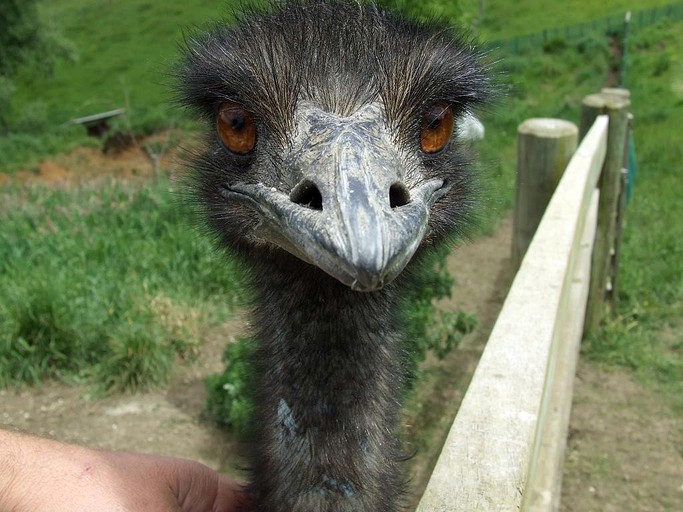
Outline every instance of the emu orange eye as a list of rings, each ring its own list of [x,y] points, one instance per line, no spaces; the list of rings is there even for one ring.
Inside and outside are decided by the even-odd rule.
[[[453,131],[454,125],[454,115],[450,104],[443,102],[437,102],[430,106],[423,115],[421,126],[420,143],[422,150],[426,153],[432,154],[441,151],[449,141]]]
[[[253,114],[236,102],[226,101],[219,106],[217,117],[217,131],[224,145],[232,152],[240,155],[244,155],[253,151],[256,144],[257,132]]]

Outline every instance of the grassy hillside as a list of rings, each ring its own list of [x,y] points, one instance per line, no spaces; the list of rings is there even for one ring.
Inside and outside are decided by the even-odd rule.
[[[674,0],[640,0],[636,2],[629,0],[611,0],[607,2],[594,2],[583,0],[572,0],[560,2],[552,0],[491,1],[481,0],[462,0],[461,4],[466,12],[467,19],[479,24],[479,30],[484,40],[494,40],[505,39],[537,32],[541,30],[588,22],[608,16],[622,16],[629,10],[639,10],[674,3]],[[477,21],[480,4],[484,4],[484,16],[482,22]]]
[[[95,144],[99,142],[86,139],[84,128],[64,125],[69,119],[122,107],[128,108],[127,116],[114,121],[115,129],[143,134],[169,126],[183,125],[187,122],[179,111],[169,108],[164,72],[172,61],[183,32],[215,19],[227,16],[237,0],[190,0],[177,4],[155,0],[124,0],[110,1],[62,0],[58,2],[43,2],[42,15],[58,24],[65,36],[75,45],[77,58],[72,62],[61,62],[51,77],[41,76],[26,68],[16,83],[17,91],[11,115],[11,136],[0,136],[0,171],[13,172],[17,167],[35,165],[43,156],[67,150],[77,144]],[[507,38],[517,35],[621,13],[634,6],[627,0],[594,3],[582,1],[560,2],[524,0],[520,2],[485,2],[485,17],[478,31],[484,40]],[[424,3],[411,0],[397,0],[396,3],[450,15],[454,9],[439,7],[439,0]],[[480,1],[463,0],[460,5],[464,21],[476,24]],[[667,0],[643,0],[637,3],[639,9],[666,4]]]
[[[175,56],[183,34],[212,20],[227,16],[233,2],[225,0],[190,0],[177,4],[156,0],[129,0],[105,1],[64,0],[57,2],[43,2],[41,15],[56,22],[65,36],[76,47],[76,60],[59,62],[53,76],[44,76],[25,68],[16,81],[17,90],[10,120],[11,136],[0,136],[0,171],[13,172],[18,166],[33,165],[43,156],[67,150],[77,144],[98,144],[97,140],[87,140],[83,127],[64,125],[71,119],[123,107],[127,109],[127,115],[113,122],[114,129],[142,134],[184,123],[181,112],[170,108],[166,73]]]
[[[19,106],[38,101],[44,104],[49,119],[57,124],[73,118],[125,106],[127,100],[131,109],[131,121],[152,117],[159,121],[167,120],[169,115],[164,101],[168,96],[163,85],[166,67],[176,55],[178,43],[182,40],[183,31],[226,15],[228,2],[211,0],[193,0],[177,4],[156,0],[135,0],[99,1],[64,0],[57,2],[44,2],[43,15],[58,21],[65,37],[73,43],[77,50],[77,61],[60,63],[53,77],[43,78],[31,77],[28,69],[20,81],[16,99]]]

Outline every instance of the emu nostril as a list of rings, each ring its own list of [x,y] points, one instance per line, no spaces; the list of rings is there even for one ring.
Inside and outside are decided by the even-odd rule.
[[[391,185],[389,191],[389,195],[390,207],[393,208],[404,206],[410,202],[410,195],[409,191],[403,184],[399,183],[395,183]]]
[[[322,195],[316,184],[309,180],[304,180],[296,186],[294,188],[290,194],[290,200],[295,203],[315,210],[322,210]]]

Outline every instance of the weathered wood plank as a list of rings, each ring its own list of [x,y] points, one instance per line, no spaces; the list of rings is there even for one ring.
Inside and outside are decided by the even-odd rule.
[[[545,419],[539,423],[544,427],[537,429],[536,438],[537,451],[532,457],[532,462],[522,508],[523,512],[554,512],[559,510],[564,457],[568,432],[573,392],[573,387],[583,330],[584,316],[579,312],[585,312],[589,289],[591,257],[596,233],[599,193],[597,189],[593,194],[574,268],[567,303],[560,308],[551,358],[546,379],[542,410],[545,410]]]
[[[519,270],[444,446],[424,495],[418,507],[418,512],[457,512],[514,511],[520,508],[534,448],[535,433],[540,412],[547,366],[563,290],[571,280],[572,248],[579,246],[588,207],[604,158],[607,133],[607,118],[601,115],[575,154],[551,201]]]
[[[125,113],[125,109],[121,108],[117,108],[117,109],[88,116],[73,119],[68,122],[71,124],[81,124],[86,125],[92,123],[110,119],[117,116],[121,115]]]

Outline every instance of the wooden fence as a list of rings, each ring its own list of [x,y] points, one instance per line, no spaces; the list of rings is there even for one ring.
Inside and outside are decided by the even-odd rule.
[[[617,186],[609,173],[616,173],[618,183],[622,168],[628,103],[623,91],[607,91],[588,98],[582,114],[582,126],[590,122],[590,127],[566,168],[523,258],[505,303],[489,339],[418,508],[418,512],[553,511],[559,507],[561,479],[576,363],[583,333],[590,285],[595,288],[590,292],[600,302],[593,310],[601,312],[606,303],[609,276],[595,277],[595,273],[610,266],[596,259],[596,251],[602,251],[599,257],[612,262],[618,201],[612,197]],[[557,146],[549,120],[540,120],[539,138]],[[538,152],[543,143],[530,145]],[[519,163],[535,159],[520,157]],[[550,166],[554,158],[543,158]]]

